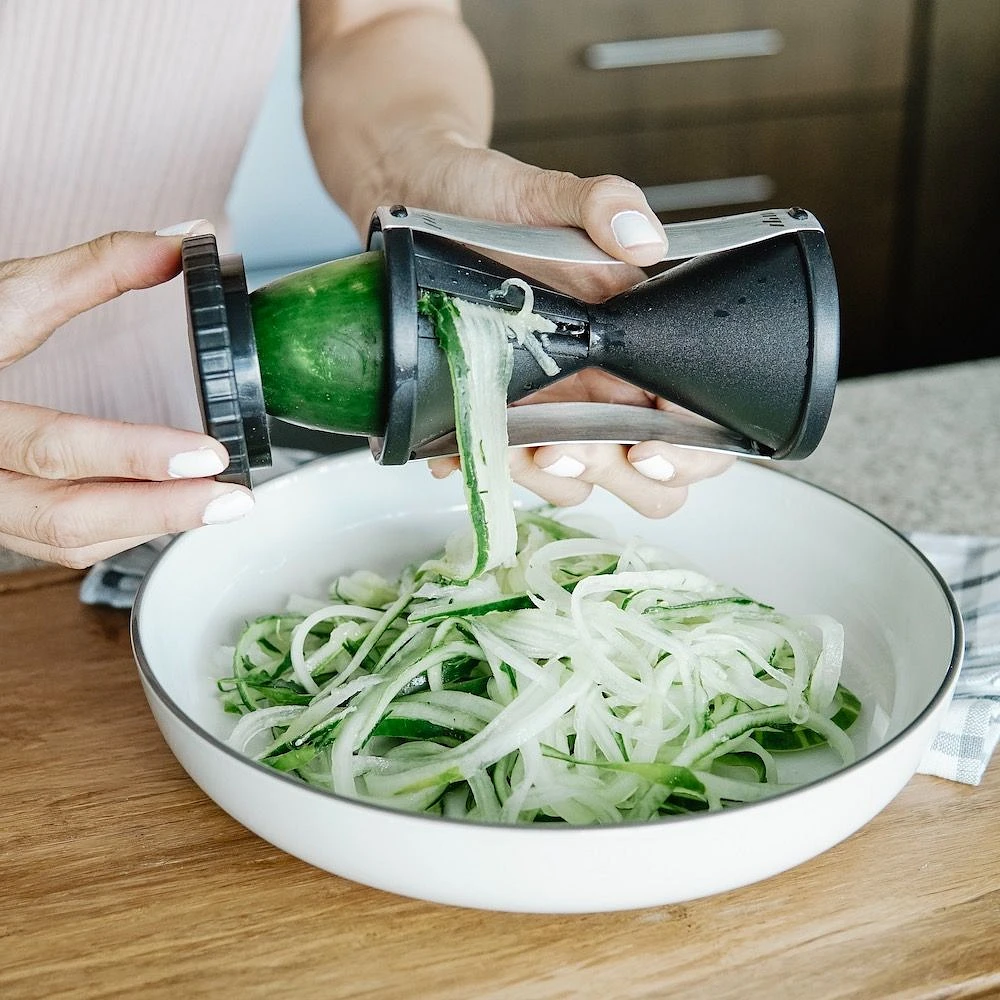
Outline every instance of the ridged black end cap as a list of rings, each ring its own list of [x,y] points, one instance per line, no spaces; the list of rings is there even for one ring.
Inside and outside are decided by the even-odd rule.
[[[262,386],[251,320],[245,275],[241,259],[235,255],[220,259],[215,237],[207,234],[185,238],[182,243],[182,268],[186,294],[192,355],[206,432],[224,444],[230,456],[230,465],[216,479],[251,487],[251,469],[271,465],[271,453]]]
[[[392,228],[384,231],[373,229],[369,236],[369,248],[382,250],[386,265],[387,300],[386,358],[388,365],[388,381],[386,399],[386,425],[382,436],[370,439],[373,455],[381,465],[403,465],[412,458],[417,417],[418,384],[419,330],[417,303],[419,293],[415,268],[413,232],[407,228]]]
[[[839,372],[840,334],[840,310],[838,284],[830,251],[825,234],[811,231],[797,233],[803,264],[803,278],[809,296],[810,334],[808,378],[798,425],[795,431],[774,454],[775,459],[800,460],[812,453],[825,433],[832,411]],[[791,209],[790,214],[801,210]]]

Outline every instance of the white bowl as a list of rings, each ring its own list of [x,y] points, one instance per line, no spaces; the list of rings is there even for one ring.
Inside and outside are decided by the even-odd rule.
[[[169,545],[140,588],[132,619],[133,645],[148,702],[171,750],[198,785],[235,819],[281,849],[330,872],[392,892],[452,904],[502,910],[550,912],[604,911],[678,902],[746,885],[792,867],[844,840],[886,806],[912,776],[952,697],[963,650],[961,621],[951,594],[934,569],[900,534],[865,512],[833,495],[772,470],[741,462],[721,477],[697,485],[682,511],[663,521],[646,520],[606,494],[597,493],[580,509],[610,519],[622,538],[637,535],[667,547],[701,570],[791,613],[827,612],[846,627],[845,683],[860,696],[865,709],[851,731],[860,760],[832,772],[822,756],[799,775],[806,784],[766,800],[718,812],[615,826],[495,826],[413,815],[319,791],[235,753],[224,742],[235,721],[221,709],[215,684],[215,649],[234,641],[242,622],[282,608],[289,592],[319,595],[337,573],[363,567],[391,574],[434,551],[466,516],[458,475],[435,481],[420,462],[397,468],[377,467],[366,452],[319,461],[260,487],[255,512],[244,521],[190,532]]]

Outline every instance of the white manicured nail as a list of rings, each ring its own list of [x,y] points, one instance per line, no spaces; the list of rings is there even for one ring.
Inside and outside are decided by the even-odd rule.
[[[194,219],[172,225],[155,231],[156,236],[171,237],[210,233],[214,232],[213,225],[207,220],[203,219]]]
[[[548,466],[544,467],[543,471],[551,475],[563,478],[577,478],[585,471],[585,464],[574,457],[567,455],[562,455],[554,462]]]
[[[655,454],[647,458],[632,463],[634,468],[644,476],[657,481],[664,482],[671,480],[676,474],[676,469],[674,465],[661,455]]]
[[[618,212],[611,220],[611,227],[617,241],[624,248],[633,248],[639,246],[653,244],[662,244],[665,239],[661,228],[655,228],[649,219],[643,214],[634,210]]]
[[[199,478],[217,475],[225,469],[226,464],[213,449],[205,447],[196,450],[179,453],[171,457],[168,464],[168,473],[171,478]]]
[[[254,500],[250,494],[240,491],[234,491],[215,498],[205,508],[202,519],[204,524],[217,524],[236,520],[248,514],[254,508]]]

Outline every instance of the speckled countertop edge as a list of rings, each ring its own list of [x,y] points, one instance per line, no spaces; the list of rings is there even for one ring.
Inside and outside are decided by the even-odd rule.
[[[862,506],[899,530],[1000,536],[1000,362],[999,358],[845,381],[838,388],[829,429],[813,455],[799,463],[789,462],[783,467],[787,472],[826,488]]]

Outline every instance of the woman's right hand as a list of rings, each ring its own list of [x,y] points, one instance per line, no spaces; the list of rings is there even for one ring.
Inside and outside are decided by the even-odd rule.
[[[154,537],[244,516],[254,505],[250,491],[212,479],[229,464],[225,447],[207,435],[160,426],[120,423],[0,400],[0,546],[31,557],[80,569]],[[191,223],[161,233],[115,232],[51,255],[0,262],[0,369],[14,363],[42,344],[57,328],[76,315],[131,290],[147,288],[169,280],[179,272],[181,236],[193,230]]]

